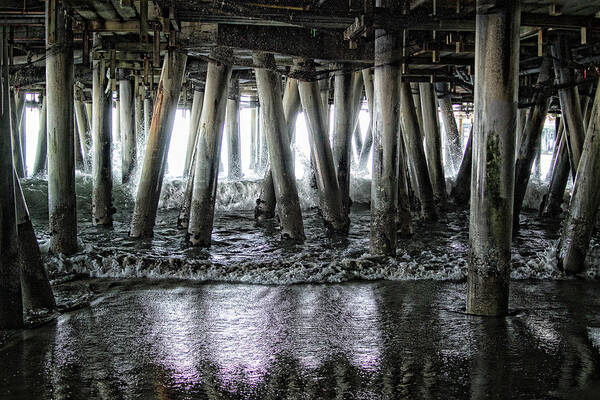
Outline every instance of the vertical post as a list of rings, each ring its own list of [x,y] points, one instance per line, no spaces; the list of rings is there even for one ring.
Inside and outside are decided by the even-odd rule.
[[[17,118],[17,123],[19,127],[19,143],[23,169],[23,176],[27,176],[27,163],[26,140],[27,136],[26,131],[26,93],[22,90],[18,89],[15,94]]]
[[[406,82],[400,83],[401,103],[401,117],[403,129],[404,140],[410,159],[410,165],[413,169],[413,174],[416,179],[415,183],[417,188],[421,205],[421,214],[424,219],[429,220],[437,220],[438,216],[434,196],[433,187],[429,175],[423,144],[423,138],[419,124],[410,84]]]
[[[569,179],[569,158],[567,148],[567,140],[562,119],[558,133],[559,140],[556,157],[552,166],[552,172],[548,188],[548,192],[544,196],[540,209],[540,213],[543,217],[552,218],[559,216],[562,211],[561,207],[565,190]]]
[[[25,177],[25,168],[23,155],[22,151],[21,142],[20,125],[18,117],[18,112],[15,97],[16,99],[16,94],[11,93],[9,101],[10,105],[10,120],[12,144],[12,159],[16,169],[19,178]]]
[[[415,82],[410,83],[410,87],[412,94],[414,105],[416,111],[419,129],[419,133],[422,141],[425,136],[423,122],[422,104],[421,100],[420,95],[419,83]]]
[[[439,128],[438,113],[435,98],[435,91],[432,83],[419,83],[422,112],[423,112],[423,129],[425,133],[425,139],[428,169],[435,197],[442,209],[446,208],[447,202],[446,184],[443,164],[442,159],[442,152],[441,133]]]
[[[136,167],[137,161],[137,147],[136,134],[134,122],[135,118],[134,109],[134,105],[133,86],[131,80],[126,77],[124,71],[120,69],[119,90],[119,96],[120,122],[119,120],[121,139],[121,147],[122,183],[127,183],[129,182]]]
[[[352,119],[351,123],[352,129],[352,133],[351,138],[354,138],[357,159],[360,155],[360,152],[362,148],[362,140],[359,119],[362,104],[363,92],[363,77],[361,71],[354,71],[352,79]],[[350,151],[350,161],[352,158],[352,148]]]
[[[226,108],[228,87],[232,70],[231,66],[215,61],[209,61],[208,65],[205,92],[197,143],[192,202],[187,239],[192,246],[210,247],[213,223],[219,164],[224,121]]]
[[[43,174],[46,169],[47,152],[46,115],[46,108],[47,110],[46,101],[45,95],[41,100],[42,104],[40,112],[39,121],[38,136],[36,148],[36,154],[34,162],[33,171],[33,176],[38,176]]]
[[[18,233],[19,255],[19,259],[21,263],[21,272],[20,276],[23,304],[24,309],[28,310],[47,309],[54,309],[56,305],[53,293],[49,283],[37,240],[18,178],[14,172],[14,181],[17,225]]]
[[[574,74],[570,65],[571,59],[570,47],[568,43],[568,38],[564,35],[559,35],[552,47],[552,55],[554,62],[554,70],[559,85],[567,86],[558,90],[561,109],[567,137],[567,147],[571,163],[571,174],[574,181],[577,169],[580,159],[585,137],[585,129],[578,88],[572,85],[574,81]]]
[[[10,124],[9,90],[7,26],[1,26],[0,31],[0,184],[3,189],[0,192],[0,274],[2,278],[0,282],[0,329],[14,329],[23,327],[23,314],[20,279],[20,270],[18,260],[18,236],[15,205],[15,197],[12,158],[12,152]]]
[[[333,140],[333,151],[334,163],[337,173],[337,179],[342,199],[342,203],[345,215],[349,216],[350,206],[349,188],[350,182],[350,168],[352,151],[351,147],[354,128],[353,101],[353,88],[355,81],[355,75],[348,64],[344,64],[336,68],[334,75],[334,117]]]
[[[375,33],[374,103],[374,113],[373,172],[371,194],[370,253],[377,255],[396,255],[397,223],[400,219],[398,215],[398,174],[399,164],[404,166],[403,155],[399,151],[398,139],[400,118],[399,113],[400,94],[399,92],[400,70],[397,59],[400,55],[399,38],[379,28]],[[410,212],[403,217],[410,221]]]
[[[75,165],[76,169],[80,171],[84,169],[85,161],[81,143],[80,139],[80,135],[78,127],[75,112],[73,116],[74,122],[73,121],[74,131],[74,143]],[[75,111],[75,105],[74,108]]]
[[[259,149],[260,171],[265,171],[267,167],[268,163],[268,152],[266,139],[265,134],[264,121],[262,118],[260,111],[260,104],[259,104],[258,132],[259,133],[260,143]]]
[[[324,112],[323,102],[319,92],[319,84],[315,81],[299,81],[299,92],[302,105],[309,128],[311,152],[315,168],[315,173],[319,194],[321,211],[326,227],[330,232],[347,234],[349,227],[349,220],[343,211],[342,199],[336,175]],[[303,67],[308,71],[315,72],[313,62],[306,60]]]
[[[165,57],[155,102],[152,121],[144,155],[144,159],[130,228],[129,236],[135,238],[152,236],[166,164],[170,140],[187,60],[187,54],[176,50],[169,53],[172,57]]]
[[[92,223],[97,226],[112,226],[113,220],[112,216],[114,211],[112,201],[112,148],[111,144],[112,136],[112,92],[106,78],[106,66],[104,60],[94,60],[92,66],[92,181]],[[98,45],[99,35],[94,33],[94,45]]]
[[[374,90],[372,69],[362,69],[363,80],[365,88],[365,93],[367,100],[369,116],[369,123],[362,146],[359,159],[359,170],[363,170],[366,169],[373,142],[372,129],[374,117],[373,110],[373,104]]]
[[[288,78],[286,84],[283,99],[283,110],[286,123],[286,131],[288,139],[291,145],[295,131],[295,123],[301,107],[298,89],[298,81],[293,78]],[[271,168],[265,174],[262,184],[260,196],[256,201],[255,214],[255,219],[262,220],[272,218],[275,216],[276,199]],[[293,154],[292,157],[292,171],[294,166],[293,163]]]
[[[135,129],[136,151],[136,158],[135,162],[137,166],[137,155],[142,151],[145,140],[144,109],[144,99],[145,95],[143,87],[139,82],[140,78],[138,74],[135,77],[133,90],[134,94],[134,125]]]
[[[257,161],[256,152],[258,139],[257,130],[257,108],[253,104],[255,101],[253,97],[251,101],[250,116],[250,132],[251,136],[250,151],[250,170],[255,171],[257,165]]]
[[[184,176],[189,176],[192,167],[192,155],[194,151],[197,139],[198,128],[203,104],[204,92],[195,87],[193,95],[191,115],[190,118],[190,125],[188,134],[188,138],[184,168]]]
[[[330,107],[329,100],[330,80],[329,76],[319,80],[318,83],[323,111],[322,115],[324,120],[324,125],[326,129],[327,136],[329,137],[330,133],[329,134],[330,126]]]
[[[472,125],[460,167],[457,174],[456,179],[451,192],[451,196],[455,204],[459,206],[467,206],[470,198],[471,179],[472,159],[473,131],[473,127]]]
[[[510,247],[512,235],[512,215],[514,183],[514,166],[518,93],[520,6],[518,0],[495,2],[495,7],[487,8],[483,0],[477,0],[475,62],[476,73],[475,92],[475,125],[473,139],[473,163],[471,185],[468,273],[467,284],[467,313],[494,316],[505,315],[508,311],[510,256]]]
[[[226,108],[226,120],[228,144],[228,178],[231,180],[239,180],[242,175],[241,156],[240,129],[239,120],[240,104],[239,81],[237,77],[233,77],[230,83],[227,103]]]
[[[147,140],[150,130],[152,120],[153,106],[153,101],[150,90],[147,90],[144,99],[144,136],[145,140]]]
[[[521,139],[515,169],[515,180],[513,214],[513,231],[516,232],[519,228],[519,217],[522,205],[529,180],[534,159],[541,149],[541,136],[551,100],[551,93],[547,90],[535,93],[533,99],[533,104],[526,122]],[[550,57],[545,57],[541,66],[537,81],[538,86],[551,83],[552,63]]]
[[[77,251],[77,223],[75,183],[74,149],[73,86],[74,82],[73,59],[73,35],[71,18],[67,13],[61,0],[48,0],[46,4],[46,80],[47,102],[48,169],[49,218],[50,230],[50,250],[55,253],[71,254]]]
[[[305,238],[304,234],[302,217],[295,177],[292,154],[290,147],[290,131],[286,122],[286,117],[281,96],[280,84],[281,80],[279,75],[275,70],[275,60],[272,54],[260,53],[253,53],[253,63],[259,67],[255,69],[258,90],[261,104],[261,112],[265,121],[265,133],[269,150],[270,168],[281,228],[281,235],[283,239],[301,240]],[[293,79],[288,79],[288,85]],[[289,96],[286,100],[290,101]]]
[[[90,163],[91,131],[90,123],[85,108],[85,104],[83,101],[83,95],[82,88],[76,85],[75,92],[75,101],[74,106],[77,125],[79,136],[79,141],[82,148],[82,152],[84,160],[84,168],[89,171]]]
[[[600,199],[600,192],[598,185],[600,178],[600,113],[598,109],[600,105],[600,86],[597,86],[593,110],[581,157],[565,222],[562,228],[558,249],[559,266],[567,273],[572,274],[582,272],[585,266],[585,260],[589,246],[590,239],[595,227]]]
[[[454,172],[458,171],[462,156],[460,135],[454,114],[454,112],[451,98],[447,83],[439,82],[436,85],[436,90],[438,94],[439,105],[446,134],[447,152],[450,158],[449,162]]]

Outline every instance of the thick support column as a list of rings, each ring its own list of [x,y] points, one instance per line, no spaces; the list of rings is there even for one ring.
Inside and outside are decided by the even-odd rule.
[[[113,220],[112,216],[114,212],[112,200],[112,148],[111,144],[112,138],[112,92],[107,88],[110,84],[106,78],[106,68],[104,60],[94,60],[92,70],[92,181],[92,223],[97,226],[112,226]],[[97,41],[98,37],[96,35],[93,41]]]
[[[24,172],[24,176],[27,176],[27,150],[26,117],[26,93],[22,90],[18,90],[15,94],[17,116],[17,120],[19,128],[19,141],[21,152],[23,168]]]
[[[4,25],[0,30],[0,184],[2,188],[0,192],[0,329],[15,329],[23,327],[23,312],[20,279],[20,271],[18,257],[18,235],[16,218],[14,180],[13,175],[9,96],[11,96],[9,89],[8,58],[8,28]]]
[[[432,83],[419,83],[420,94],[423,117],[423,127],[425,135],[427,162],[430,179],[433,186],[434,196],[442,208],[446,208],[447,202],[447,198],[445,178],[442,156],[442,150],[441,133],[439,128],[439,124],[437,108],[435,100],[435,91]]]
[[[354,132],[353,97],[353,87],[355,83],[355,75],[352,71],[350,65],[343,65],[338,68],[334,75],[334,117],[333,140],[333,151],[334,163],[337,174],[337,179],[342,199],[342,203],[346,216],[348,216],[350,207],[349,187],[350,181],[350,168],[352,152],[352,136]]]
[[[563,225],[558,248],[559,265],[566,273],[573,274],[581,272],[585,269],[585,260],[589,246],[590,239],[596,225],[598,209],[600,205],[600,190],[598,186],[600,179],[600,114],[597,109],[600,105],[600,85],[594,98],[594,110],[591,117],[589,129],[587,133],[575,181],[567,215]]]
[[[533,99],[533,106],[529,113],[520,143],[515,169],[514,205],[513,206],[513,231],[516,232],[519,228],[519,217],[522,205],[525,195],[534,160],[541,149],[541,136],[551,100],[551,93],[547,90],[542,92],[536,92]],[[552,58],[546,57],[543,61],[537,81],[538,86],[552,84]]]
[[[270,166],[281,229],[282,239],[305,240],[303,224],[294,170],[292,153],[290,147],[290,131],[286,122],[286,117],[283,103],[281,99],[280,77],[276,70],[275,60],[272,54],[266,54],[254,53],[253,58],[254,64],[264,68],[254,68],[261,105],[261,111],[265,124],[265,133],[269,150]],[[287,87],[297,86],[294,82],[288,83]],[[289,103],[292,94],[288,93],[287,102]],[[287,81],[295,81],[293,78]]]
[[[309,129],[310,137],[311,154],[313,159],[320,200],[320,206],[326,227],[330,232],[347,234],[349,227],[349,221],[344,212],[340,190],[338,184],[327,129],[323,103],[319,90],[318,82],[299,81],[299,91],[302,105]],[[305,61],[305,67],[312,69],[310,61]]]
[[[373,137],[373,173],[371,191],[370,253],[376,255],[396,255],[397,223],[400,219],[398,215],[398,173],[399,165],[404,165],[403,156],[399,151],[398,139],[399,129],[399,105],[400,101],[399,90],[400,70],[394,58],[398,56],[398,38],[380,29],[375,32],[374,104],[375,114]],[[410,212],[401,219],[410,221]]]
[[[73,35],[71,19],[60,0],[51,0],[46,2],[46,75],[47,109],[49,221],[50,227],[50,250],[54,253],[60,253],[71,254],[77,251],[77,222],[75,185],[73,95],[74,74],[73,65]]]
[[[471,181],[472,159],[473,135],[473,127],[471,127],[465,150],[459,170],[453,187],[451,192],[451,196],[455,204],[459,206],[466,207],[469,203],[470,197]]]
[[[549,218],[554,218],[559,216],[562,211],[561,206],[563,202],[564,193],[569,179],[570,166],[567,148],[567,139],[564,130],[564,126],[561,122],[558,134],[560,138],[558,144],[557,154],[552,166],[552,172],[548,189],[548,193],[544,197],[540,209],[541,216]]]
[[[552,56],[554,60],[554,68],[557,81],[558,84],[568,86],[558,90],[562,114],[565,127],[565,131],[568,139],[567,146],[571,163],[571,174],[574,181],[580,159],[585,137],[585,129],[578,87],[571,84],[574,82],[574,74],[571,65],[572,61],[568,39],[565,35],[559,35],[552,47]]]
[[[214,212],[223,129],[226,107],[229,82],[231,78],[231,66],[213,61],[209,61],[208,66],[203,108],[199,127],[194,174],[192,204],[187,238],[190,244],[195,246],[210,247],[214,216]]]
[[[295,131],[296,120],[301,108],[298,86],[298,81],[293,78],[288,78],[286,84],[283,99],[283,110],[286,123],[286,132],[289,142],[292,142]],[[262,220],[275,217],[276,198],[271,167],[265,174],[262,184],[261,192],[255,208],[255,219]],[[293,163],[293,154],[292,157],[292,170],[294,166]]]
[[[422,105],[420,93],[419,83],[413,81],[410,85],[411,90],[414,104],[417,116],[421,140],[423,140],[425,135],[424,130],[423,120]]]
[[[78,127],[75,114],[73,115],[74,121],[74,146],[75,162],[75,166],[76,170],[83,170],[85,162],[84,161],[84,157],[81,144],[80,142],[79,133]]]
[[[330,85],[330,78],[328,75],[327,77],[320,79],[318,83],[323,111],[324,126],[326,127],[326,131],[328,138],[330,135],[330,110],[331,108],[329,103]]]
[[[136,142],[136,165],[137,163],[137,155],[141,153],[143,149],[143,145],[145,144],[145,139],[146,135],[145,131],[144,112],[144,99],[145,95],[143,86],[139,85],[139,78],[137,75],[134,82],[134,123]]]
[[[34,229],[30,219],[29,214],[19,181],[15,172],[14,179],[17,225],[18,231],[19,259],[21,263],[21,273],[20,277],[23,303],[24,310],[50,309],[54,309],[56,304],[44,265]]]
[[[25,167],[23,154],[21,144],[20,124],[18,116],[19,112],[16,103],[16,94],[11,94],[9,99],[10,105],[10,125],[11,129],[12,151],[12,159],[16,169],[19,178],[25,177]]]
[[[434,196],[433,187],[429,175],[423,144],[423,137],[419,125],[417,112],[409,83],[404,82],[400,83],[401,101],[401,117],[403,128],[404,142],[410,157],[410,165],[413,169],[413,174],[416,179],[416,186],[421,204],[421,216],[427,220],[437,220],[438,216]]]
[[[91,150],[91,128],[83,100],[83,93],[80,87],[76,86],[75,93],[74,92],[75,100],[74,107],[79,141],[82,151],[84,166],[84,170],[89,170],[91,164],[90,160]]]
[[[192,166],[192,156],[196,145],[198,128],[201,114],[204,95],[204,92],[196,88],[193,93],[192,108],[190,118],[190,122],[187,145],[185,162],[184,165],[184,176],[189,176]]]
[[[259,148],[259,171],[266,171],[268,163],[268,154],[267,143],[265,135],[265,131],[264,122],[261,116],[260,109],[260,104],[259,106],[258,131],[259,143],[260,141]]]
[[[440,82],[436,84],[436,90],[438,94],[438,100],[446,135],[446,139],[447,153],[449,157],[448,164],[452,166],[453,171],[457,172],[459,168],[462,156],[461,140],[454,113],[451,97],[448,89],[447,84]]]
[[[46,117],[47,111],[46,100],[45,95],[42,100],[42,106],[40,111],[40,115],[38,133],[37,137],[36,154],[32,174],[36,176],[42,175],[46,169],[47,155],[47,128],[46,124],[47,122]]]
[[[171,57],[166,56],[163,63],[162,71],[155,102],[152,121],[146,147],[142,169],[130,228],[129,237],[152,237],[166,164],[171,135],[173,128],[176,111],[187,60],[187,54],[174,50]]]
[[[228,178],[231,180],[239,180],[242,176],[241,153],[240,125],[239,121],[240,117],[240,104],[239,81],[236,77],[231,79],[226,109],[226,119],[228,146]]]
[[[367,168],[367,165],[372,146],[373,140],[372,129],[374,117],[373,116],[373,104],[374,100],[373,75],[371,69],[363,69],[362,72],[365,89],[365,93],[367,100],[369,116],[369,123],[362,146],[359,159],[359,170],[363,170]]]
[[[510,248],[512,233],[512,216],[514,181],[514,166],[518,93],[520,6],[517,0],[494,3],[495,7],[487,8],[483,0],[477,0],[475,71],[475,125],[473,139],[473,166],[472,170],[467,291],[467,313],[481,315],[499,316],[508,313],[509,274],[511,261]]]
[[[127,79],[123,71],[120,71],[121,78],[119,81],[119,107],[120,111],[119,118],[121,141],[121,175],[122,183],[128,183],[132,177],[137,163],[137,145],[134,121],[135,120],[134,105],[133,86],[131,80]]]

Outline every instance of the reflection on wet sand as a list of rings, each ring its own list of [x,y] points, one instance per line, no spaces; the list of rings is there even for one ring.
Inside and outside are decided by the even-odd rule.
[[[114,282],[97,280],[86,282],[104,296],[87,308],[62,315],[53,323],[14,335],[0,347],[0,399],[120,399],[125,398],[162,399],[265,399],[362,398],[367,399],[422,398],[426,399],[549,398],[584,398],[598,388],[600,357],[587,332],[600,326],[600,300],[593,282],[539,282],[515,283],[512,296],[515,314],[503,320],[467,316],[462,313],[464,284],[448,282],[386,282],[277,286],[126,281]]]

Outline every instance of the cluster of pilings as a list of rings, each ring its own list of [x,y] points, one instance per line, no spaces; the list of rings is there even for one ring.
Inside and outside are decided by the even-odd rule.
[[[350,180],[352,164],[364,171],[372,151],[370,254],[381,256],[395,256],[399,236],[410,236],[415,218],[435,222],[451,207],[470,204],[467,313],[502,316],[507,313],[512,232],[518,230],[520,212],[553,92],[557,90],[562,112],[550,174],[550,182],[541,213],[552,218],[558,216],[569,175],[575,183],[561,235],[558,256],[561,267],[568,273],[581,273],[600,202],[600,140],[595,135],[600,129],[598,88],[592,102],[579,92],[571,65],[567,38],[558,34],[540,66],[536,88],[527,108],[518,109],[520,2],[511,0],[477,9],[474,79],[474,124],[462,154],[462,130],[456,124],[450,87],[445,81],[412,83],[403,76],[405,46],[400,33],[380,28],[375,30],[374,65],[359,68],[347,63],[331,64],[324,73],[313,59],[297,59],[285,72],[285,83],[273,53],[254,51],[252,55],[256,92],[251,102],[251,168],[266,170],[255,212],[258,221],[278,217],[282,240],[303,241],[305,236],[294,166],[293,147],[296,117],[303,111],[309,132],[311,168],[319,198],[319,209],[328,232],[346,236],[350,228]],[[120,71],[103,58],[92,59],[92,110],[86,110],[82,87],[74,82],[71,19],[59,0],[47,4],[46,41],[46,76],[37,153],[33,173],[48,171],[50,252],[68,254],[77,252],[77,214],[75,198],[75,168],[92,171],[92,221],[95,226],[109,227],[113,224],[112,107],[118,102],[117,109],[123,183],[133,182],[133,173],[140,168],[129,234],[132,238],[152,237],[175,117],[186,75],[187,51],[170,42],[156,90],[140,83],[140,78]],[[224,125],[228,147],[229,180],[242,177],[240,137],[240,78],[235,72],[230,49],[216,48],[207,60],[205,86],[193,89],[189,136],[184,171],[187,181],[178,226],[185,231],[188,245],[207,247],[211,245]],[[0,128],[1,178],[5,189],[0,196],[1,241],[0,327],[16,326],[22,321],[21,289],[26,303],[40,294],[40,304],[51,307],[53,302],[18,180],[26,175],[21,124],[24,94],[10,93],[5,30],[2,51],[2,116]],[[357,120],[365,98],[371,122],[363,139]],[[446,192],[446,177],[457,173],[450,195]],[[333,101],[333,132],[329,132],[330,97]],[[143,152],[142,163],[137,167],[138,151]],[[442,135],[439,118],[440,113],[446,134]],[[100,36],[94,36],[94,46],[99,45]],[[334,95],[329,92],[330,75]]]

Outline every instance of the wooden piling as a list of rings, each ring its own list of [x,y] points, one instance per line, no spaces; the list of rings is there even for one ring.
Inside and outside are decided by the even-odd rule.
[[[38,176],[42,175],[46,171],[47,153],[47,127],[46,112],[47,108],[46,103],[46,97],[44,96],[40,99],[42,103],[42,106],[40,110],[38,134],[37,136],[36,155],[34,161],[32,176]]]
[[[473,135],[473,125],[471,128],[462,160],[451,192],[451,196],[455,205],[462,207],[468,206],[470,198],[471,181],[472,159]]]
[[[190,122],[188,134],[188,138],[186,152],[186,156],[184,164],[184,176],[189,176],[192,168],[192,155],[196,146],[197,136],[204,96],[204,92],[196,88],[193,94],[191,115],[190,116]]]
[[[372,144],[373,140],[372,129],[374,119],[373,108],[374,87],[373,86],[373,76],[372,69],[362,69],[363,81],[365,88],[365,94],[367,101],[369,117],[369,124],[363,141],[359,159],[359,170],[363,170],[367,168],[368,159],[371,152]]]
[[[194,174],[192,203],[188,229],[187,240],[192,246],[210,247],[213,224],[219,165],[229,82],[231,78],[232,67],[216,61],[209,61],[208,65],[205,92],[198,134]]]
[[[425,143],[427,163],[430,178],[433,188],[435,198],[442,209],[445,209],[447,205],[447,198],[444,168],[442,158],[442,148],[441,133],[439,128],[438,111],[435,99],[435,90],[433,84],[429,83],[419,83],[421,106],[423,114],[423,129],[425,133]]]
[[[447,164],[450,165],[454,172],[458,172],[458,171],[462,157],[461,140],[460,135],[454,114],[453,105],[448,86],[446,83],[438,82],[435,86],[438,97],[439,106],[446,135],[446,142],[447,154],[449,158]]]
[[[237,77],[233,77],[229,85],[228,97],[226,109],[226,121],[228,145],[228,178],[231,180],[239,180],[242,176],[241,153],[240,122],[239,123],[240,115],[240,102],[239,81]]]
[[[430,179],[423,144],[423,138],[418,120],[417,112],[411,91],[410,83],[405,82],[400,83],[401,103],[401,118],[403,129],[404,141],[409,158],[410,167],[414,169],[412,174],[416,179],[416,189],[418,193],[421,205],[421,216],[426,220],[437,220],[438,216],[432,183]]]
[[[137,160],[137,144],[135,126],[134,101],[133,86],[131,80],[127,78],[125,72],[121,70],[119,82],[119,110],[120,108],[119,120],[121,140],[121,180],[124,184],[130,181],[136,168]]]
[[[518,90],[520,3],[515,0],[494,3],[494,7],[486,8],[483,0],[478,0],[476,21],[475,72],[475,125],[473,137],[473,164],[471,182],[469,245],[466,312],[470,314],[497,316],[506,315],[508,310],[509,276],[511,259],[510,250],[512,234],[512,216],[514,181],[514,168]]]
[[[50,250],[54,253],[71,254],[77,252],[77,218],[75,185],[73,95],[74,74],[73,65],[73,39],[72,20],[61,0],[48,0],[46,4],[46,83],[47,105],[48,167],[49,220],[50,230]]]
[[[344,214],[340,189],[337,180],[329,138],[323,101],[320,95],[319,84],[315,81],[299,81],[299,93],[310,135],[310,143],[320,201],[320,208],[327,229],[331,232],[336,233],[347,234],[349,227],[349,220]],[[308,71],[314,71],[313,62],[306,60],[303,67]]]
[[[187,60],[187,54],[180,51],[175,50],[170,52],[171,57],[166,56],[163,63],[162,71],[154,105],[153,116],[149,134],[147,140],[143,163],[130,229],[129,236],[136,238],[152,236],[165,171],[170,140]]]
[[[12,145],[12,159],[19,177],[22,178],[26,176],[24,160],[21,143],[22,136],[19,129],[21,128],[18,115],[19,111],[16,102],[16,94],[11,94],[9,99],[10,105],[10,126]]]
[[[281,78],[275,70],[276,66],[274,56],[266,53],[253,53],[253,59],[254,65],[259,66],[255,70],[258,91],[261,104],[261,111],[265,124],[265,134],[269,150],[270,168],[279,217],[282,239],[305,240],[304,231],[293,163],[292,152],[290,148],[290,130],[286,118],[280,87]],[[297,94],[288,92],[287,101],[289,109],[294,101],[291,97],[299,98]],[[297,86],[293,81],[287,83],[286,88]],[[289,110],[288,121],[292,119],[293,110]]]
[[[17,329],[23,327],[23,314],[18,253],[18,235],[15,204],[15,197],[12,158],[11,131],[9,99],[10,94],[9,87],[8,58],[8,28],[4,25],[0,30],[0,184],[2,188],[0,192],[0,329]]]
[[[82,151],[83,161],[84,165],[83,166],[86,171],[90,169],[91,165],[90,157],[91,153],[91,128],[83,100],[83,96],[82,89],[76,85],[74,96],[75,100],[74,107],[79,141]]]
[[[112,200],[112,95],[110,84],[106,78],[106,66],[104,60],[94,60],[92,67],[92,184],[92,223],[96,226],[103,226],[108,227],[112,226],[114,210]],[[98,34],[94,34],[95,44],[99,39]]]
[[[557,154],[551,167],[552,171],[547,193],[545,194],[540,207],[540,215],[547,218],[554,218],[559,216],[562,212],[561,204],[562,206],[565,191],[570,175],[570,169],[569,158],[567,148],[567,139],[564,130],[564,125],[562,120],[560,126],[558,133],[559,138]]]

